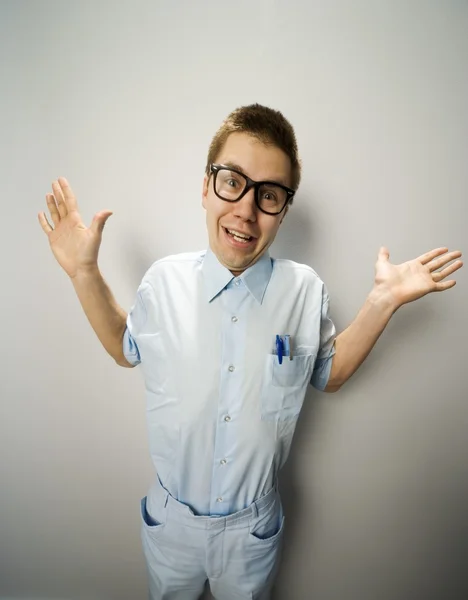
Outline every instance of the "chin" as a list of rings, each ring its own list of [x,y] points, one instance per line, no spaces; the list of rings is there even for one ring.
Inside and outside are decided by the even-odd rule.
[[[223,265],[227,268],[232,271],[242,271],[249,267],[251,262],[249,259],[240,259],[227,253],[221,253],[218,258],[220,258]]]

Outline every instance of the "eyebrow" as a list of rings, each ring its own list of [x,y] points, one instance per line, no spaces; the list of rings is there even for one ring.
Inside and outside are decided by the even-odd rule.
[[[227,161],[222,163],[224,165],[234,170],[239,171],[243,174],[245,175],[243,168],[239,165],[231,161]],[[260,181],[266,181],[274,183],[277,183],[286,187],[288,187],[288,185],[284,180],[275,178],[273,179],[264,179]]]

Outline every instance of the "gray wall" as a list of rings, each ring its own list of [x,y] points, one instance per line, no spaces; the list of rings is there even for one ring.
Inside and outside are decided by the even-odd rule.
[[[207,242],[200,192],[209,139],[229,110],[255,100],[282,110],[296,128],[305,171],[299,195],[272,249],[272,255],[309,263],[330,288],[332,315],[340,332],[353,320],[371,288],[379,245],[388,246],[392,262],[402,262],[443,244],[466,253],[468,128],[468,4],[463,1],[365,1],[239,0],[235,3],[174,1],[87,2],[3,0],[0,5],[1,94],[0,98],[2,313],[0,452],[0,595],[18,598],[139,600],[146,597],[146,578],[139,537],[139,502],[153,478],[148,452],[141,373],[117,367],[101,348],[83,314],[69,281],[55,262],[36,218],[53,179],[64,174],[75,189],[86,223],[103,207],[114,211],[104,233],[100,265],[119,302],[128,310],[143,272],[156,259],[171,253],[204,248]],[[285,600],[396,600],[436,598],[455,600],[468,598],[466,571],[468,475],[468,380],[466,350],[468,285],[465,268],[456,274],[457,286],[442,294],[433,294],[398,311],[362,368],[336,396],[311,390],[299,423],[290,459],[281,476],[288,524],[285,553],[275,598]]]

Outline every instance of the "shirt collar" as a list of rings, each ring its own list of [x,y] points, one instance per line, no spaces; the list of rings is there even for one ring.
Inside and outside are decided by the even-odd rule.
[[[230,282],[234,277],[230,271],[219,262],[216,256],[209,247],[204,256],[202,268],[204,278],[206,295],[208,303],[223,290]],[[239,277],[246,286],[249,291],[259,304],[261,304],[272,273],[272,262],[267,250],[257,262],[242,273]]]

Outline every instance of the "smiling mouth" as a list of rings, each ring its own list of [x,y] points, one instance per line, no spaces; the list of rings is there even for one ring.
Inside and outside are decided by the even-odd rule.
[[[253,236],[247,236],[246,234],[242,234],[234,230],[223,227],[223,228],[227,235],[234,239],[236,241],[240,243],[246,243],[250,242],[255,239]]]

